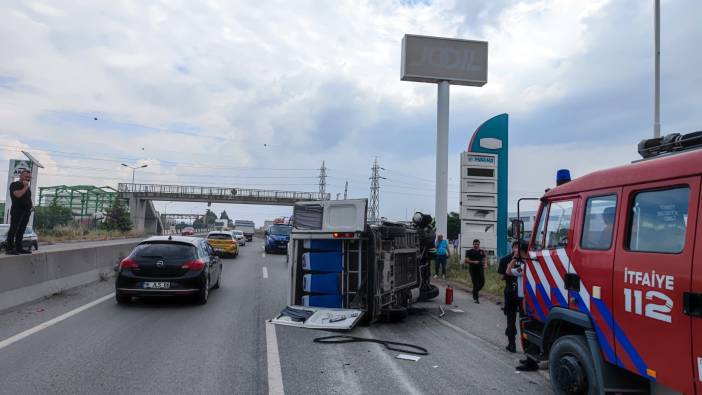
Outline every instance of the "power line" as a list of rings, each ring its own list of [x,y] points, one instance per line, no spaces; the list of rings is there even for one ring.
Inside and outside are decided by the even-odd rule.
[[[5,145],[0,145],[1,149],[6,151],[21,152],[21,150],[38,151],[48,153],[54,156],[65,157],[73,159],[119,163],[126,161],[151,160],[138,157],[122,156],[110,156],[105,153],[106,157],[93,157],[87,156],[82,153],[53,150],[37,148],[33,148]],[[169,164],[176,166],[197,168],[212,169],[237,170],[265,170],[288,171],[307,171],[318,170],[313,168],[271,168],[259,167],[237,166],[216,166],[204,164],[181,162],[165,160],[157,158],[150,158],[157,161],[160,165]]]

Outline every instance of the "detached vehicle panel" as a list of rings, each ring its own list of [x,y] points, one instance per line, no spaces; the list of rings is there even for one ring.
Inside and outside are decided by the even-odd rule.
[[[363,199],[297,203],[294,209],[292,230],[288,250],[290,278],[289,306],[271,321],[277,324],[320,329],[349,329],[362,319],[373,322],[383,319],[392,320],[400,319],[407,315],[409,306],[423,297],[427,299],[438,295],[438,289],[430,284],[429,251],[433,246],[434,232],[428,228],[420,229],[403,224],[386,222],[376,225],[366,223],[366,211],[367,201]]]

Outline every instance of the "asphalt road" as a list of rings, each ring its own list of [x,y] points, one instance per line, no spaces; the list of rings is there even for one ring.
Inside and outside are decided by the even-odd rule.
[[[288,327],[277,327],[267,335],[265,320],[271,318],[286,305],[288,267],[284,255],[264,255],[259,241],[242,248],[239,258],[225,260],[221,288],[212,292],[208,304],[203,306],[167,300],[136,301],[127,306],[119,306],[110,298],[57,323],[3,347],[2,341],[113,292],[112,282],[101,282],[23,307],[0,315],[0,393],[5,394],[232,394],[261,394],[275,388],[275,378],[269,375],[276,350],[280,361],[281,383],[287,394],[428,393],[465,394],[500,393],[549,393],[545,372],[520,374],[513,369],[519,355],[504,352],[503,317],[497,305],[487,302],[475,306],[466,294],[456,291],[456,305],[465,312],[450,312],[442,319],[437,318],[437,303],[425,304],[401,324],[383,324],[353,329],[351,335],[412,343],[428,348],[431,354],[415,362],[396,359],[397,353],[371,343],[328,345],[313,343],[314,338],[329,333]]]

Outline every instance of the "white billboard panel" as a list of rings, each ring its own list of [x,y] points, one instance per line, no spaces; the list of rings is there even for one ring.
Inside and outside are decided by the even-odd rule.
[[[487,84],[488,46],[487,41],[481,41],[421,36],[407,34],[403,37],[402,46],[401,80],[408,81],[437,83],[445,80],[454,85],[481,86]]]

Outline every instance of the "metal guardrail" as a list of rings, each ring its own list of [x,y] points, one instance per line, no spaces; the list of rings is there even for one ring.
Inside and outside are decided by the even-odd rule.
[[[317,192],[303,192],[272,190],[249,189],[245,188],[213,187],[176,185],[144,184],[118,183],[118,192],[121,194],[132,194],[136,196],[151,197],[191,198],[229,200],[235,201],[248,199],[266,201],[284,201],[293,202],[297,201],[330,200],[330,193],[321,194]]]

